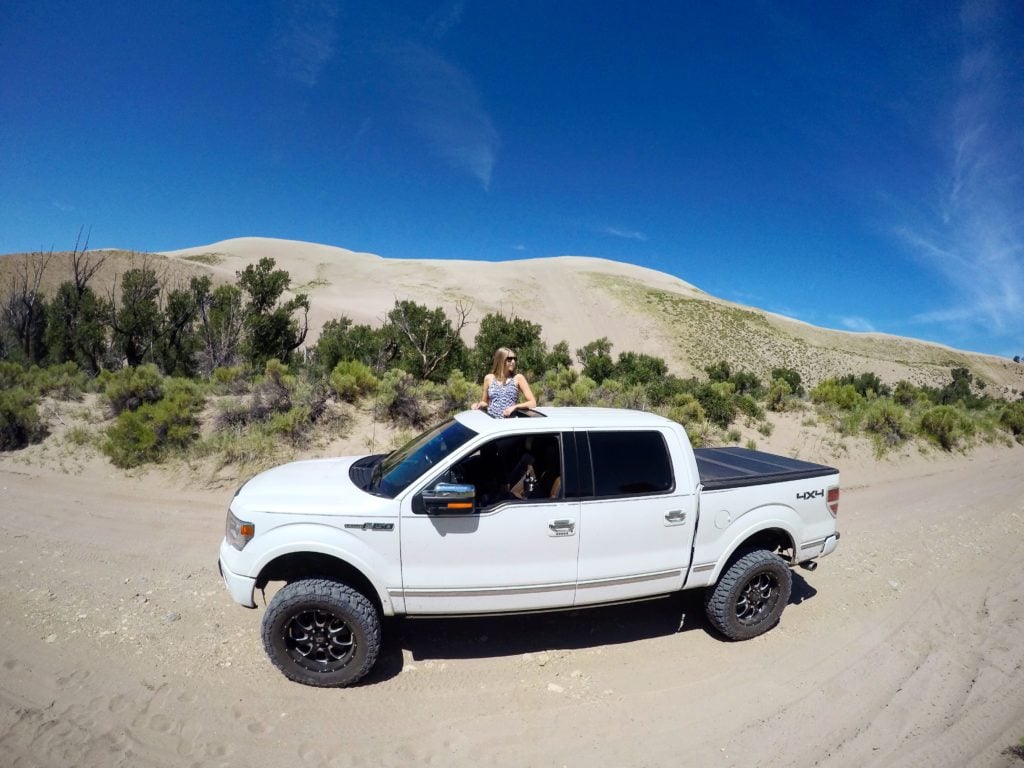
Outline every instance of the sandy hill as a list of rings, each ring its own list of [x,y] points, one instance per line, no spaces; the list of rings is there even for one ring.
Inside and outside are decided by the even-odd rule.
[[[173,282],[205,271],[217,280],[234,281],[236,272],[268,255],[290,273],[293,289],[310,295],[312,340],[326,321],[344,314],[357,323],[379,325],[396,299],[408,299],[453,313],[457,305],[472,307],[466,341],[471,343],[478,321],[490,311],[524,317],[541,325],[548,345],[565,339],[572,350],[604,335],[613,342],[613,355],[628,349],[662,356],[677,375],[692,375],[719,359],[764,376],[775,366],[796,368],[809,383],[831,375],[872,371],[890,383],[903,378],[917,384],[945,384],[951,367],[966,366],[1001,395],[1024,391],[1024,366],[1004,359],[896,336],[827,330],[757,309],[718,299],[673,276],[637,266],[591,257],[567,256],[499,262],[387,258],[319,244],[264,238],[240,238],[161,254],[136,254],[120,251],[89,252],[106,259],[95,280],[99,290],[108,292],[117,274],[147,258]],[[68,254],[55,254],[43,284],[52,287],[68,276]],[[0,258],[0,275],[6,288],[13,266],[22,256]]]

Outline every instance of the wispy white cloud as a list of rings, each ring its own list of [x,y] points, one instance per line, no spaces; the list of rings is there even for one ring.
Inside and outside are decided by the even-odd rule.
[[[435,39],[445,38],[449,31],[460,23],[465,9],[465,0],[451,0],[443,5],[429,18],[427,24],[430,32]]]
[[[862,317],[852,316],[840,317],[840,322],[844,328],[851,331],[864,333],[869,332],[874,332],[877,330],[870,321]]]
[[[645,233],[638,231],[625,230],[613,227],[607,227],[602,230],[604,234],[620,238],[634,240],[641,242],[648,242],[648,237]]]
[[[935,219],[897,227],[895,233],[923,262],[943,276],[956,298],[951,305],[915,316],[914,322],[987,329],[996,335],[1024,331],[1024,183],[1020,172],[1024,165],[1024,157],[1019,138],[1024,127],[1024,116],[1012,93],[1024,85],[998,46],[999,4],[981,1],[965,3],[961,15],[965,45],[957,76],[957,97],[951,120],[950,161],[944,177],[951,180],[941,194]]]
[[[432,50],[414,43],[407,43],[393,48],[391,64],[396,68],[396,77],[392,83],[407,110],[404,117],[426,141],[430,149],[452,166],[477,178],[485,189],[489,188],[500,142],[499,137],[490,117],[481,104],[477,89],[467,74]]]
[[[518,251],[523,252],[527,250],[526,246],[523,244],[514,244],[511,249]]]
[[[288,16],[280,23],[275,42],[275,50],[282,75],[309,87],[316,86],[323,68],[334,55],[337,35],[338,5],[330,0],[300,0],[288,5]]]

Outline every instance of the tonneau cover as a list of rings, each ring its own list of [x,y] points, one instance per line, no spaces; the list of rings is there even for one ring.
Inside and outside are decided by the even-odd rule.
[[[703,489],[712,490],[782,482],[838,474],[838,470],[832,467],[773,454],[737,447],[701,448],[694,450],[700,479]]]

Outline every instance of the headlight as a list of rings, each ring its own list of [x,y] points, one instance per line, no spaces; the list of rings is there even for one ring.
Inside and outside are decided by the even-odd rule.
[[[238,550],[242,550],[245,546],[255,535],[255,527],[253,523],[240,520],[229,510],[227,514],[225,529],[225,537],[229,544]]]

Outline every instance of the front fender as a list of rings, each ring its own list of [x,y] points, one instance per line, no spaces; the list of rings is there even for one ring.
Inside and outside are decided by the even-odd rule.
[[[358,570],[374,588],[385,615],[394,615],[396,608],[389,595],[388,588],[401,587],[399,532],[396,524],[391,530],[360,528],[342,529],[335,526],[307,522],[279,525],[255,539],[239,554],[248,555],[246,571],[258,578],[272,562],[285,555],[312,553],[334,557]]]

